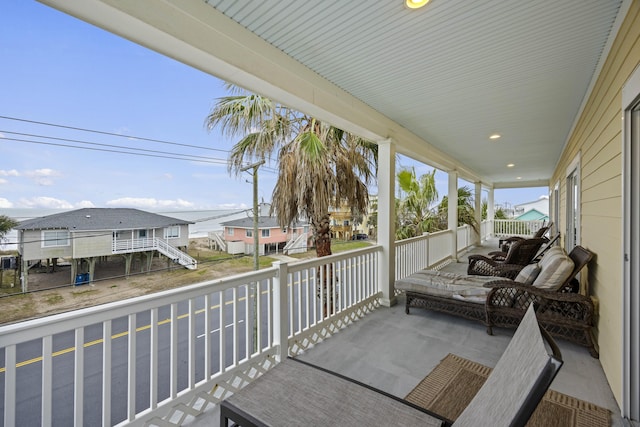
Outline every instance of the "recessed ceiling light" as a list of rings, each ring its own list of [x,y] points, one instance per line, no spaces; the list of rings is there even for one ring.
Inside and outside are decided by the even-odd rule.
[[[430,0],[406,0],[404,5],[408,8],[412,9],[416,9],[420,8],[424,6],[430,2]]]
[[[516,165],[512,163],[508,163],[510,164],[507,164],[508,169],[509,168],[512,168]]]
[[[501,138],[501,135],[497,133],[496,133],[489,135],[489,139],[494,140]]]

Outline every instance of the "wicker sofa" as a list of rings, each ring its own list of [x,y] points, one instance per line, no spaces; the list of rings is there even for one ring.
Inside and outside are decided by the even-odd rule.
[[[482,322],[487,326],[487,332],[491,335],[493,326],[506,327],[517,327],[527,308],[532,302],[536,302],[538,321],[553,335],[587,347],[593,357],[599,357],[591,333],[593,323],[594,307],[591,299],[587,296],[578,294],[574,277],[592,258],[592,253],[580,246],[576,246],[568,256],[560,247],[554,247],[545,254],[539,263],[530,265],[522,269],[514,281],[503,277],[464,275],[430,270],[422,270],[395,282],[396,289],[404,291],[406,298],[405,310],[408,315],[411,307],[435,310]]]

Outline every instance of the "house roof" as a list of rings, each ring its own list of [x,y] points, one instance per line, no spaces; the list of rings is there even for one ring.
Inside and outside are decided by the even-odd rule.
[[[15,229],[22,230],[65,229],[72,231],[113,230],[158,228],[176,225],[192,224],[192,222],[130,208],[85,208],[22,221]]]
[[[526,212],[520,215],[515,219],[525,221],[540,220],[547,220],[549,219],[548,215],[535,209],[531,209]]]
[[[497,188],[547,186],[560,155],[589,95],[631,1],[627,0],[498,1],[483,0],[471,1],[460,0],[432,1],[423,9],[409,10],[402,0],[369,2],[272,0],[241,2],[233,0],[183,1],[140,0],[128,2],[41,0],[64,11],[215,76],[271,98],[345,130],[378,142],[392,138],[397,151],[445,171],[456,171],[462,179]],[[488,137],[496,132],[503,136],[493,142]]]
[[[253,217],[243,218],[220,223],[225,227],[244,228],[253,228]],[[258,219],[258,228],[263,229],[281,228],[276,218],[271,216],[260,216]],[[300,227],[307,224],[301,223],[295,223],[293,227]]]

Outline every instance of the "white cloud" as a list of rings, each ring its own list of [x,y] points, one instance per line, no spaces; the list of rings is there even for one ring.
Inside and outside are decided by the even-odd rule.
[[[24,175],[30,178],[34,181],[39,185],[44,186],[50,186],[54,184],[54,179],[63,175],[60,172],[52,169],[44,168],[25,172]]]
[[[9,182],[6,179],[0,178],[0,185],[6,184]]]
[[[4,198],[0,198],[0,208],[11,208],[13,207],[13,203],[8,200]]]
[[[75,206],[77,208],[92,208],[96,206],[90,201],[83,200],[83,201],[76,203]]]
[[[106,206],[129,207],[147,209],[156,209],[163,208],[161,209],[182,208],[193,208],[195,204],[181,199],[173,200],[160,200],[153,198],[140,198],[126,197],[107,201]]]
[[[52,197],[40,196],[41,197],[24,198],[20,199],[19,203],[20,207],[31,208],[37,208],[60,209],[72,209],[75,207],[73,205],[65,200],[57,199]]]
[[[0,170],[0,176],[12,176],[16,177],[21,175],[20,174],[17,170],[13,169],[11,170]]]

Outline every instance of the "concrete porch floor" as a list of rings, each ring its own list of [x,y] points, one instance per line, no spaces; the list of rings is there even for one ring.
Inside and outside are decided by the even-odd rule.
[[[410,316],[404,313],[404,296],[399,296],[397,305],[389,308],[381,307],[354,324],[309,350],[298,358],[339,373],[400,397],[405,397],[449,352],[491,367],[495,366],[515,331],[496,327],[493,336],[487,335],[483,324],[450,315],[422,309],[412,309]],[[608,409],[612,412],[611,426],[616,427],[625,425],[616,402],[598,359],[592,358],[586,348],[557,339],[565,363],[550,388]],[[218,425],[219,413],[217,407],[194,420],[190,426]],[[466,272],[467,258],[463,255],[457,263],[449,264],[444,271]],[[497,248],[497,241],[491,240],[482,246],[473,249],[469,253],[486,253]]]

